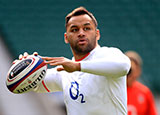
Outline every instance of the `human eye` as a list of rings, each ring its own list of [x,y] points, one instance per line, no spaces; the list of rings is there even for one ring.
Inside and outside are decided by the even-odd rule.
[[[85,26],[84,31],[91,30],[91,28],[90,27],[86,27]]]
[[[71,28],[71,32],[77,32],[79,30],[77,28],[73,28],[72,30]]]

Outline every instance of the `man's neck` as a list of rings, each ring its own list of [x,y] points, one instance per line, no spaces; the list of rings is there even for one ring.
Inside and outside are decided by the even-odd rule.
[[[91,51],[95,49],[97,47],[101,47],[97,44],[90,52],[83,54],[77,54],[72,50],[73,55],[75,59],[75,61],[81,61],[82,60],[89,55]]]
[[[87,57],[90,53],[89,51],[89,53],[82,55],[74,55],[75,61],[80,61]]]

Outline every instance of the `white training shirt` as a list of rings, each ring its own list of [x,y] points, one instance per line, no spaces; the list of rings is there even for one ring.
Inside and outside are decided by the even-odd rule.
[[[77,71],[75,72],[69,73],[65,71],[57,72],[56,68],[48,69],[47,72],[46,76],[44,80],[40,86],[36,89],[36,92],[48,92],[63,91],[64,97],[64,101],[66,105],[67,109],[67,114],[70,115],[127,115],[127,102],[126,79],[126,75],[128,72],[130,68],[130,62],[127,56],[124,55],[119,49],[115,48],[101,47],[98,46],[90,52],[88,56],[87,56],[82,60],[80,62],[81,68],[81,72]]]

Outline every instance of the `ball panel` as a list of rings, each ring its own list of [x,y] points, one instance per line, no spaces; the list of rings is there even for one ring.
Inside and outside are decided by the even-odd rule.
[[[7,81],[8,79],[8,85],[12,84],[21,79],[24,75],[28,74],[31,70],[36,64],[39,60],[39,58],[37,57],[31,57],[28,59],[32,59],[32,63],[26,68],[22,71],[15,77],[14,81],[9,79],[8,77]]]
[[[46,70],[44,68],[40,68],[42,69],[38,70],[39,72],[38,73],[41,73],[39,74],[36,73],[38,72],[37,71],[34,73],[28,78],[27,78],[21,83],[13,90],[13,93],[22,93],[30,91],[32,89],[36,88],[38,85],[39,84],[41,83],[46,73]]]
[[[8,82],[11,82],[16,79],[17,75],[19,74],[29,66],[33,64],[34,62],[34,60],[32,59],[25,59],[27,60],[22,60],[21,62],[17,64],[11,69],[9,73],[8,77],[7,81],[8,79]]]

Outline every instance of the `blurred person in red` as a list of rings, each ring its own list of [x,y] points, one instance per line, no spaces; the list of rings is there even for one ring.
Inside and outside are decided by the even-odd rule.
[[[127,76],[127,96],[128,102],[127,100],[128,115],[158,115],[154,99],[153,95],[150,89],[149,88],[138,81],[136,80],[141,76],[142,68],[142,60],[139,54],[134,51],[127,51],[125,54],[130,58],[131,62],[131,68]]]

